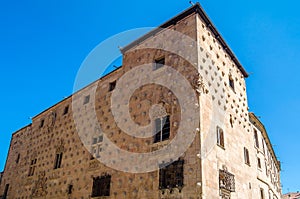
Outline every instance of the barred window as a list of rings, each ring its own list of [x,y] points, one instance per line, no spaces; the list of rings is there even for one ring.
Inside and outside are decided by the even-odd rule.
[[[92,197],[106,196],[110,196],[110,188],[111,176],[109,175],[104,175],[99,177],[93,178],[93,184],[92,193]]]
[[[161,189],[165,189],[178,187],[179,188],[183,187],[183,181],[184,177],[183,174],[183,170],[184,160],[178,160],[169,165],[166,166],[162,165],[160,166],[162,167],[159,172],[159,188]]]
[[[163,141],[169,139],[170,135],[170,116],[166,116],[164,117],[155,119],[155,130],[154,143]]]

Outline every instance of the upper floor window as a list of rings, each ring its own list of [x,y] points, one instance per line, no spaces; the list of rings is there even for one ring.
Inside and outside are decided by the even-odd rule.
[[[55,159],[54,169],[62,168],[61,167],[61,165],[63,153],[61,152],[59,153],[57,153]]]
[[[66,115],[67,114],[69,110],[69,106],[66,106],[64,109],[63,115]]]
[[[251,165],[250,164],[249,152],[248,149],[244,147],[244,156],[245,164]]]
[[[116,85],[116,81],[112,81],[114,82],[110,82],[109,85],[109,91],[113,91],[115,89]]]
[[[224,140],[224,134],[223,129],[221,129],[218,125],[217,128],[217,145],[223,148],[225,147]]]
[[[261,162],[260,158],[257,158],[257,160],[258,168],[261,169]]]
[[[160,189],[175,188],[177,187],[180,188],[183,186],[183,177],[184,179],[183,170],[184,160],[178,160],[167,166],[165,166],[159,170],[159,187]]]
[[[84,97],[84,100],[83,104],[85,104],[89,103],[90,97],[90,95],[88,95]]]
[[[264,189],[262,188],[260,188],[260,199],[265,199],[264,194]]]
[[[32,159],[30,163],[30,166],[28,176],[33,176],[35,171],[37,159]]]
[[[258,149],[259,147],[259,143],[257,130],[255,128],[254,130],[254,135],[255,145]]]
[[[158,59],[157,58],[154,62],[154,66],[153,69],[155,70],[160,68],[164,66],[165,64],[165,58],[163,57]]]
[[[163,116],[165,117],[155,119],[155,129],[154,127],[155,132],[154,139],[154,143],[163,141],[169,139],[170,135],[170,117],[168,114],[167,116]]]
[[[40,123],[40,126],[38,127],[42,128],[44,125],[44,119],[42,119]]]
[[[91,152],[92,158],[90,159],[94,159],[95,157],[98,158],[100,157],[100,154],[102,150],[103,135],[100,135],[97,137],[92,138]]]
[[[93,178],[93,184],[92,193],[92,197],[109,196],[110,196],[110,190],[111,176],[109,175],[104,175],[99,177]]]
[[[232,76],[230,74],[229,79],[229,85],[233,90],[234,92],[235,90],[234,80]]]
[[[18,153],[16,160],[16,164],[18,164],[20,159],[20,153]]]

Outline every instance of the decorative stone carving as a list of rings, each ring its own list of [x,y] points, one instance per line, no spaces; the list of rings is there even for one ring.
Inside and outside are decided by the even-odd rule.
[[[35,184],[33,189],[32,190],[32,197],[39,197],[47,195],[47,190],[46,192],[47,186],[47,178],[45,174],[45,171],[44,171],[39,174],[38,179]]]
[[[197,74],[193,77],[192,84],[193,87],[199,95],[202,94],[208,94],[209,90],[208,92],[208,89],[206,89],[206,85],[205,84],[202,76],[199,73]]]
[[[223,166],[223,170],[219,170],[219,181],[220,195],[222,199],[230,199],[230,194],[231,192],[235,192],[235,180],[234,175],[228,172],[226,166]]]
[[[64,141],[65,140],[61,139],[58,144],[57,146],[56,144],[56,153],[63,153],[64,151]]]
[[[56,112],[51,112],[49,116],[49,122],[47,126],[48,133],[52,132],[54,127],[57,115]]]

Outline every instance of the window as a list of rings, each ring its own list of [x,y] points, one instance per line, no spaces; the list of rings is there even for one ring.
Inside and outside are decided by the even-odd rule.
[[[234,80],[230,74],[229,79],[229,85],[233,90],[234,91],[235,90],[234,81]]]
[[[260,188],[260,198],[262,199],[266,198],[264,196],[264,192],[263,188]]]
[[[154,70],[156,70],[164,66],[165,64],[165,58],[163,57],[164,58],[156,59],[154,62],[154,68],[153,66]]]
[[[265,152],[264,140],[262,138],[262,142],[263,152],[264,154]]]
[[[248,149],[244,147],[244,156],[245,164],[251,165],[250,164],[249,153]]]
[[[155,119],[155,126],[154,131],[155,129],[154,143],[163,141],[169,139],[170,135],[170,116],[166,116],[164,117]]]
[[[68,194],[72,194],[73,187],[74,186],[70,184],[69,186],[68,184],[68,188],[67,192]]]
[[[63,115],[66,115],[67,114],[69,110],[69,106],[66,106],[64,109]]]
[[[217,127],[217,145],[223,148],[224,148],[224,133],[222,129],[218,126]]]
[[[82,104],[86,104],[89,103],[90,97],[90,95],[88,95],[84,97],[84,103]]]
[[[37,159],[32,159],[30,165],[28,176],[33,176],[35,171]]]
[[[40,126],[38,127],[42,128],[44,125],[44,119],[42,119],[40,123]]]
[[[16,160],[16,164],[18,164],[20,159],[20,154],[18,153]]]
[[[259,144],[257,131],[258,130],[254,129],[254,133],[255,145],[258,149],[259,148]]]
[[[114,82],[110,82],[109,85],[109,91],[113,91],[115,89],[116,85],[116,81],[112,81]]]
[[[100,154],[102,150],[103,135],[100,135],[100,136],[92,138],[92,145],[91,152],[92,158],[90,159],[94,159],[95,157],[98,158],[100,157]]]
[[[92,197],[106,196],[110,196],[110,188],[111,176],[109,175],[104,175],[104,176],[93,178],[93,184],[92,193]]]
[[[260,158],[257,158],[258,168],[261,169],[261,162]]]
[[[183,170],[184,160],[178,160],[167,166],[165,166],[161,165],[161,169],[159,171],[159,188],[161,189],[165,189],[178,187],[179,188],[183,187],[183,178],[184,178],[183,174]]]
[[[2,198],[2,199],[6,199],[7,197],[8,192],[9,188],[9,184],[6,184],[5,187],[4,192]]]
[[[55,159],[54,169],[62,168],[61,167],[61,165],[63,153],[61,152],[62,153],[57,153]]]

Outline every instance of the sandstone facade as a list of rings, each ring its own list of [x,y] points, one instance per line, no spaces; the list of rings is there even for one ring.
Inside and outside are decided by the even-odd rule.
[[[138,198],[163,199],[230,198],[234,199],[247,198],[277,199],[281,198],[280,175],[280,164],[275,155],[265,129],[261,123],[253,113],[249,113],[247,100],[245,79],[248,75],[204,12],[200,5],[196,4],[143,37],[122,49],[123,57],[123,66],[112,72],[34,117],[31,124],[21,129],[13,134],[0,189],[0,193],[7,198],[66,198],[79,199],[92,198],[131,199]],[[131,121],[140,126],[153,125],[156,129],[158,118],[166,118],[161,126],[161,134],[143,138],[139,138],[129,135],[121,129],[112,109],[115,101],[111,100],[115,91],[121,92],[126,88],[127,82],[120,86],[121,78],[136,69],[136,73],[127,79],[129,85],[142,84],[138,75],[154,73],[155,77],[151,81],[163,82],[159,84],[152,83],[140,86],[132,92],[128,105],[128,112]],[[194,135],[192,142],[185,152],[175,159],[169,154],[164,154],[155,171],[149,168],[149,172],[138,172],[138,165],[142,163],[134,159],[130,162],[121,159],[118,155],[122,150],[132,153],[151,153],[170,145],[179,134],[180,125],[185,123],[189,118],[180,117],[187,112],[192,114],[197,110],[198,126],[188,133]],[[178,72],[189,84],[196,98],[194,110],[184,110],[180,97],[186,97],[188,87],[174,91],[172,86],[178,81],[172,74],[172,69]],[[107,150],[107,140],[120,149],[116,152]],[[124,121],[124,127],[130,129],[132,124],[128,121]],[[108,164],[98,161],[107,156]],[[153,105],[159,105],[159,111],[152,110]],[[168,87],[164,85],[171,82],[175,83]],[[144,81],[149,81],[146,75]],[[139,66],[146,66],[145,70]]]

